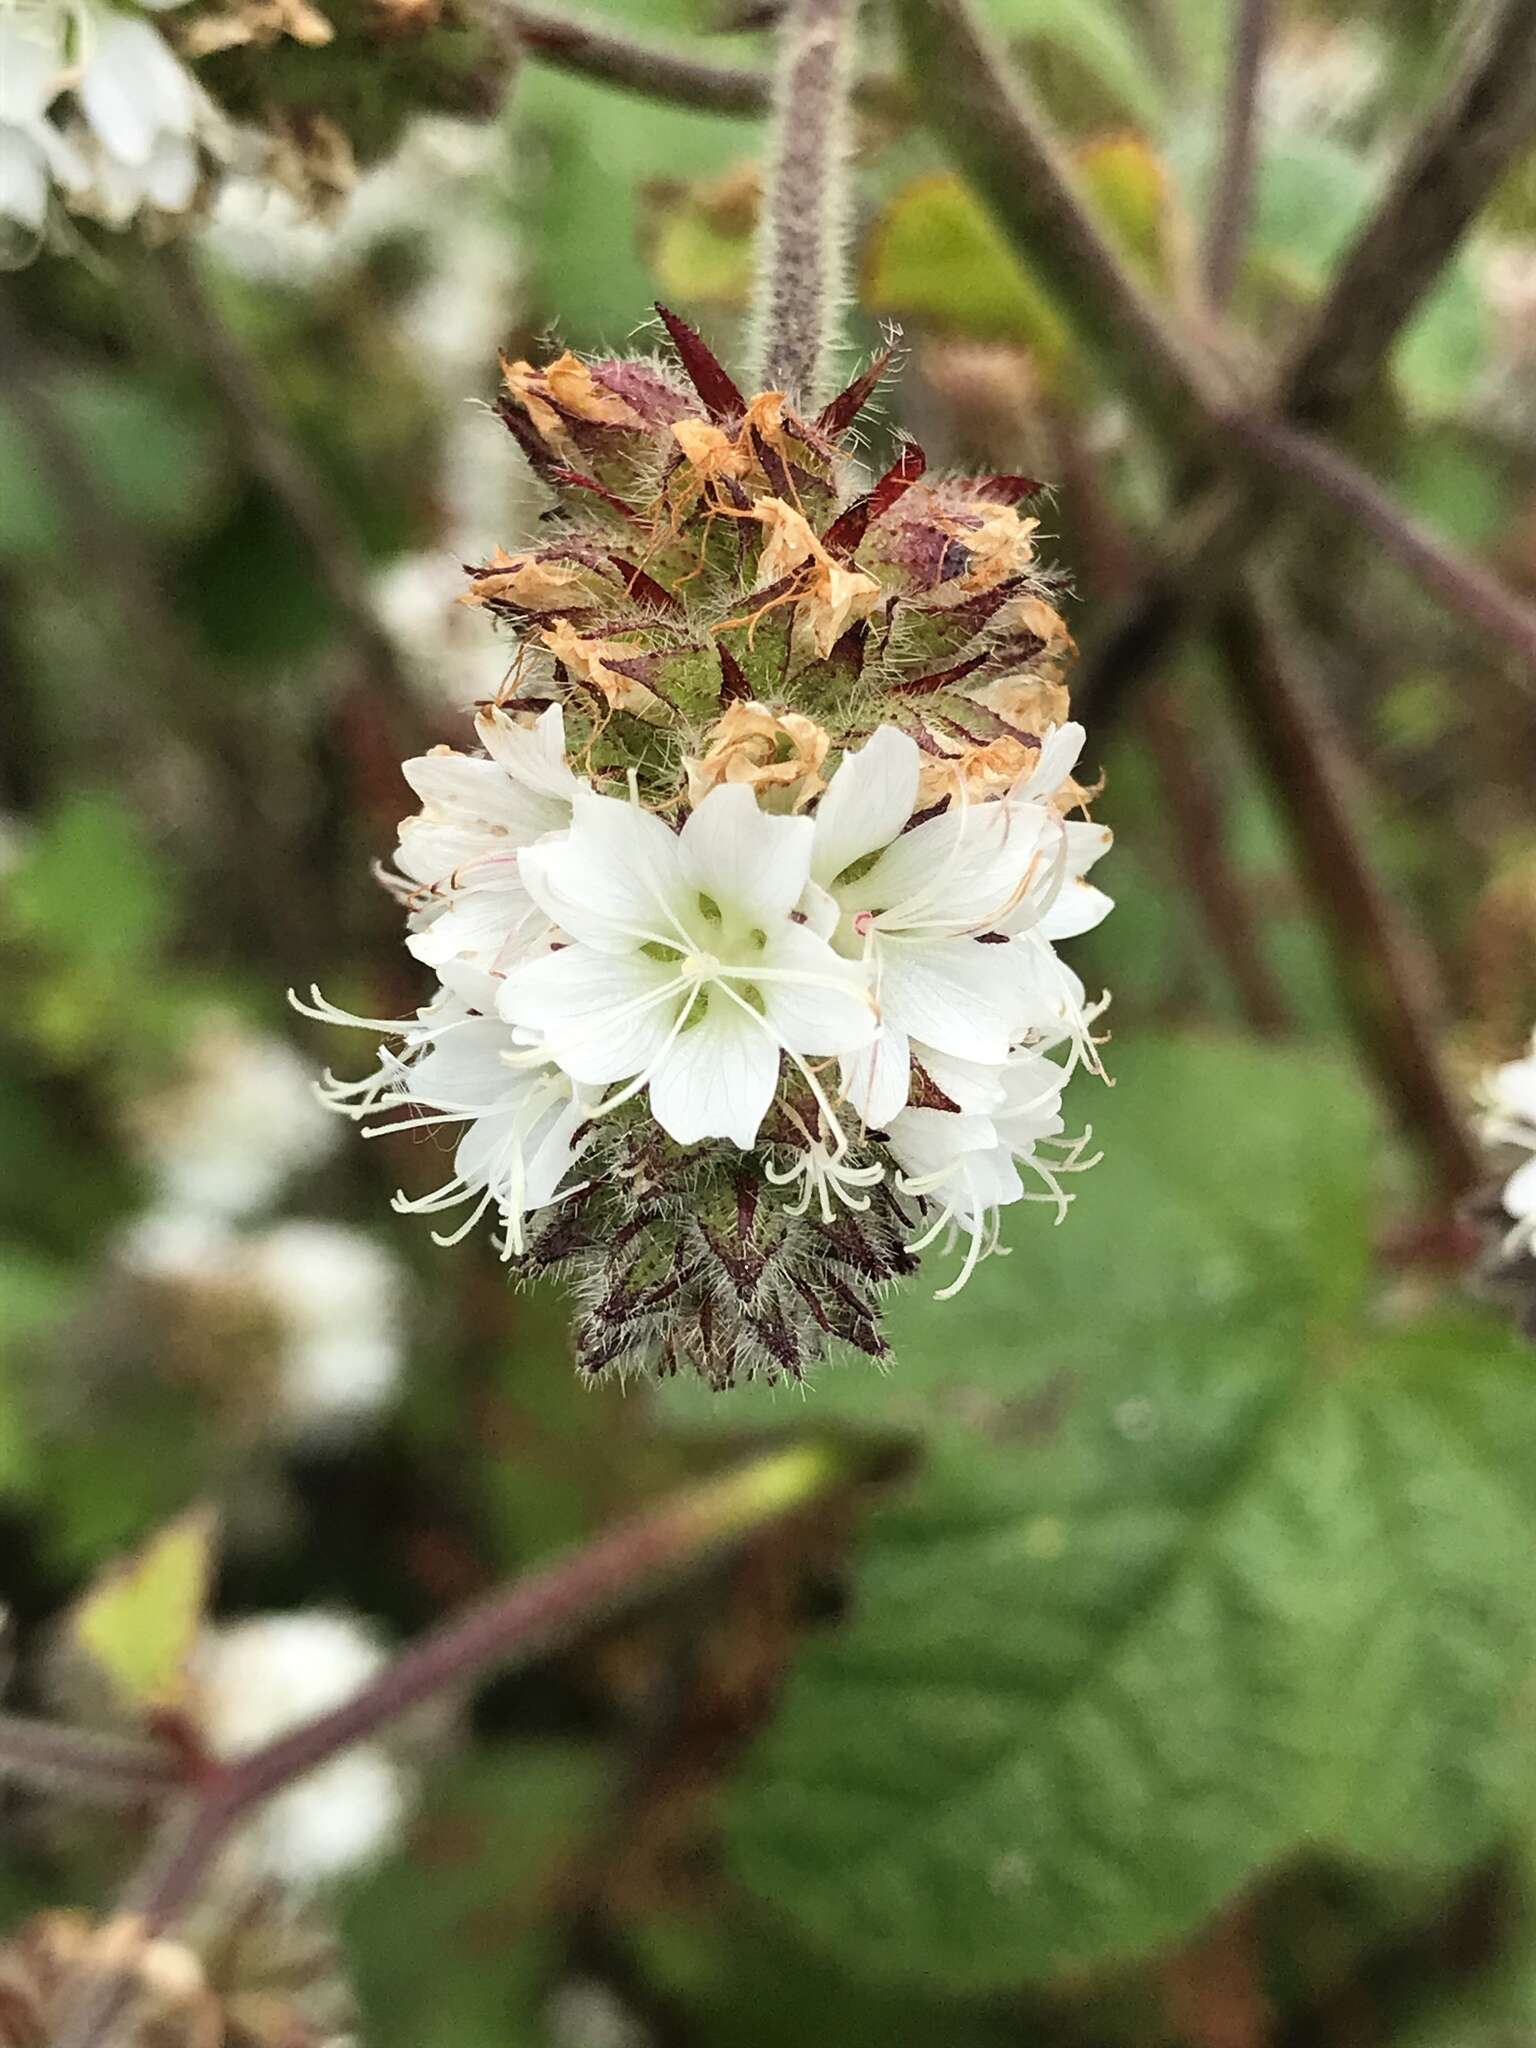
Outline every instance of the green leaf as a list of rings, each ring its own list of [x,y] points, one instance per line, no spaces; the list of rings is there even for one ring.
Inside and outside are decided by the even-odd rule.
[[[1252,249],[1255,267],[1293,296],[1309,301],[1318,294],[1373,201],[1380,175],[1344,144],[1323,136],[1290,135],[1266,152],[1258,171]],[[1407,404],[1421,418],[1444,418],[1458,411],[1488,364],[1490,348],[1487,314],[1470,266],[1464,258],[1454,261],[1415,316],[1392,354],[1393,377]]]
[[[1481,294],[1468,266],[1453,263],[1424,302],[1393,353],[1393,371],[1399,387],[1413,412],[1426,420],[1456,415],[1490,361],[1489,321]]]
[[[56,394],[59,407],[91,465],[109,505],[137,531],[162,539],[194,534],[206,517],[219,480],[215,451],[202,423],[181,404],[122,374],[95,372],[59,377]],[[0,472],[7,480],[0,497],[0,562],[29,560],[56,553],[63,545],[66,522],[51,482],[19,420],[7,410],[0,395]]]
[[[567,1860],[597,1818],[610,1776],[600,1753],[573,1745],[522,1745],[483,1755],[433,1775],[413,1838],[402,1853],[349,1891],[342,1913],[345,1947],[371,2048],[535,2048],[546,2039],[539,2014],[561,1956],[557,1880]]]
[[[188,1659],[204,1620],[213,1570],[216,1524],[210,1509],[191,1509],[158,1531],[138,1552],[110,1566],[71,1611],[68,1636],[111,1680],[126,1704],[141,1712],[179,1705],[186,1691]]]
[[[929,320],[943,328],[977,337],[1014,340],[1030,348],[1044,371],[1058,369],[1070,352],[1070,332],[1048,297],[1018,261],[999,230],[966,185],[955,175],[943,173],[920,178],[897,193],[876,225],[866,256],[863,302],[871,312]]]
[[[1536,1370],[1503,1330],[1471,1315],[1394,1328],[1369,1311],[1366,1219],[1375,1131],[1358,1086],[1315,1055],[1194,1042],[1122,1054],[1115,1091],[1093,1114],[1107,1153],[1060,1232],[1020,1220],[1011,1260],[993,1262],[946,1308],[909,1297],[893,1321],[898,1361],[887,1379],[858,1366],[822,1375],[815,1413],[910,1430],[927,1445],[919,1481],[872,1517],[858,1558],[853,1620],[809,1649],[733,1800],[728,1822],[735,1872],[812,1941],[863,1972],[980,1990],[1141,1954],[1186,1932],[1258,1871],[1309,1846],[1382,1866],[1430,1870],[1471,1857],[1499,1832],[1519,1759],[1517,1705],[1536,1645],[1530,1576],[1509,1570],[1536,1530]],[[729,1420],[785,1420],[782,1403],[733,1395]]]
[[[641,234],[641,193],[655,182],[707,178],[759,153],[761,123],[665,106],[529,63],[517,85],[516,112],[525,141],[524,160],[534,166],[522,195],[522,231],[527,238],[539,306],[568,345],[585,348],[631,346],[635,327],[650,320],[660,281]],[[633,21],[637,34],[676,35],[679,8],[611,7],[603,11]],[[713,37],[697,41],[700,56],[715,62],[749,61],[756,53],[755,41]],[[599,252],[599,260],[572,261],[572,251]]]
[[[1127,10],[1115,0],[987,0],[983,10],[997,32],[1010,41],[1016,40],[1071,61],[1121,113],[1154,128],[1166,112],[1166,96],[1158,74],[1130,21]]]
[[[35,1460],[23,1410],[22,1389],[34,1379],[38,1353],[67,1313],[74,1297],[69,1267],[20,1245],[0,1242],[0,1500],[31,1488],[35,1480]]]

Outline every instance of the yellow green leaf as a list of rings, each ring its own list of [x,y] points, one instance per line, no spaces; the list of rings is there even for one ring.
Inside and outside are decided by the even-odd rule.
[[[217,1525],[212,1510],[196,1506],[162,1528],[138,1551],[108,1567],[75,1607],[69,1629],[74,1642],[109,1678],[126,1703],[141,1712],[179,1705],[186,1691],[188,1659],[202,1623],[210,1589]]]
[[[664,296],[686,302],[740,308],[750,302],[755,272],[755,230],[760,192],[755,170],[747,167],[707,184],[656,183],[645,192],[645,228],[649,258]]]
[[[945,174],[923,177],[898,192],[876,226],[866,258],[864,299],[869,311],[927,321],[948,332],[979,338],[1019,342],[1030,350],[1040,371],[1049,377],[1059,371],[1070,355],[1070,335],[1049,296],[1021,265],[977,199],[958,177]]]
[[[1159,157],[1141,137],[1127,132],[1099,138],[1076,152],[1077,169],[1094,202],[1097,215],[1123,253],[1148,282],[1163,283],[1167,270],[1164,234],[1169,189]]]

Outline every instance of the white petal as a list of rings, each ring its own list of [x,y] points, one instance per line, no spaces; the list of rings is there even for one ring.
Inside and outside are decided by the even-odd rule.
[[[774,973],[805,977],[799,980],[765,979],[757,985],[766,1018],[782,1045],[806,1057],[834,1054],[868,1043],[878,1026],[874,1005],[867,991],[867,977],[862,965],[844,960],[805,927],[787,923],[770,933],[761,964]]]
[[[1035,807],[1017,808],[991,801],[948,810],[905,833],[883,852],[870,871],[841,896],[845,910],[857,904],[881,911],[898,910],[897,924],[909,920],[951,933],[993,926],[1014,909],[1027,877],[1049,857],[1040,848],[1044,814]]]
[[[505,712],[494,709],[481,713],[476,720],[476,733],[490,757],[528,790],[560,805],[567,813],[575,791],[582,786],[566,761],[562,708],[552,704],[530,729]]]
[[[676,978],[675,968],[637,953],[618,955],[571,946],[516,967],[501,986],[498,1006],[504,1019],[544,1035],[552,1060],[579,1082],[598,1084],[625,1079],[641,1072],[659,1052],[682,1004],[682,996],[661,997],[659,991]]]
[[[14,127],[0,126],[0,217],[14,221],[32,232],[40,231],[46,215],[49,185],[47,167],[41,149],[30,137]]]
[[[894,942],[882,946],[879,1000],[884,1016],[913,1038],[960,1057],[992,1064],[1005,1058],[1016,1027],[1016,982],[1008,957],[1010,945],[981,945],[976,940],[960,938],[925,944]]]
[[[1005,1077],[1009,1070],[1004,1066],[959,1059],[926,1044],[914,1047],[915,1057],[938,1088],[962,1111],[987,1114],[1001,1107],[1009,1097]]]
[[[715,987],[701,997],[695,1011],[698,1021],[680,1033],[653,1074],[650,1085],[651,1110],[658,1123],[679,1143],[688,1144],[708,1138],[724,1138],[750,1150],[776,1089],[780,1062],[779,1048],[756,1015]]]
[[[911,1085],[911,1057],[908,1036],[887,1022],[870,1046],[843,1056],[840,1066],[840,1082],[843,1095],[870,1128],[885,1129],[906,1105]]]
[[[105,13],[92,18],[86,65],[75,89],[88,123],[107,150],[123,164],[140,169],[148,163],[158,135],[163,131],[190,133],[196,102],[188,77],[157,31],[146,22]]]
[[[837,928],[842,914],[837,901],[822,887],[812,880],[807,884],[797,907],[806,920],[807,928],[818,938],[830,939]]]
[[[508,944],[531,939],[546,926],[543,913],[537,909],[516,879],[510,886],[464,889],[450,900],[447,908],[423,929],[410,935],[405,944],[414,957],[433,967],[460,955],[481,958],[487,966],[500,964]]]
[[[1516,1170],[1505,1185],[1502,1198],[1503,1207],[1512,1218],[1523,1219],[1536,1213],[1536,1156]]]
[[[177,213],[187,210],[196,194],[199,172],[197,149],[187,138],[177,135],[162,135],[157,140],[146,168],[146,194],[151,203],[162,212]]]
[[[1040,920],[1038,928],[1043,936],[1053,941],[1075,937],[1097,927],[1113,908],[1113,899],[1095,886],[1084,881],[1068,879]]]
[[[1086,738],[1084,726],[1070,720],[1044,736],[1035,767],[1017,794],[1021,798],[1043,798],[1052,795],[1072,772],[1081,754]]]
[[[808,880],[814,827],[808,818],[767,814],[759,808],[753,790],[743,783],[717,785],[698,805],[683,828],[680,845],[685,882],[742,923],[768,926],[787,917],[798,901]]]
[[[863,748],[846,754],[817,806],[812,871],[817,881],[825,886],[867,854],[892,842],[911,816],[916,803],[921,757],[915,742],[894,727],[881,727]]]
[[[1067,865],[1069,873],[1076,877],[1082,876],[1112,847],[1113,833],[1109,828],[1084,820],[1067,820],[1064,827],[1067,839]]]
[[[1488,1085],[1489,1098],[1494,1106],[1506,1114],[1536,1125],[1536,1057],[1528,1057],[1522,1060],[1505,1063],[1495,1070]]]
[[[61,88],[66,77],[62,25],[65,18],[62,12],[54,19],[39,18],[24,29],[9,12],[0,13],[0,128],[30,126],[39,120]]]
[[[569,837],[523,850],[518,859],[524,885],[550,918],[572,938],[605,951],[623,951],[648,941],[680,946],[691,942],[675,923],[668,909],[683,902],[685,893],[677,838],[657,817],[626,801],[578,789]]]
[[[887,1126],[891,1149],[906,1172],[915,1178],[941,1171],[966,1157],[999,1149],[996,1129],[988,1117],[976,1115],[960,1115],[938,1110],[906,1109]]]
[[[409,1096],[425,1105],[447,1111],[460,1109],[469,1114],[481,1114],[519,1092],[520,1076],[500,1058],[513,1044],[510,1028],[496,1016],[463,1023],[444,1036],[408,1069]]]
[[[514,846],[530,843],[548,832],[562,829],[569,823],[570,805],[528,789],[497,762],[454,753],[421,756],[403,763],[402,774],[425,804],[453,818],[499,828]]]

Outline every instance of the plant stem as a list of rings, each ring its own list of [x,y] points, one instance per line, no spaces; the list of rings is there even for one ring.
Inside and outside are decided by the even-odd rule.
[[[261,366],[227,324],[209,294],[195,258],[185,243],[171,240],[158,253],[157,266],[171,323],[167,339],[192,354],[217,400],[222,417],[240,457],[278,501],[306,547],[315,572],[334,606],[375,697],[416,721],[419,715],[410,682],[374,604],[368,563],[351,520],[288,427]]]
[[[129,1806],[162,1801],[182,1781],[175,1757],[158,1744],[81,1729],[74,1729],[17,1715],[0,1715],[0,1782],[11,1781],[56,1794],[63,1791],[92,1803]]]
[[[1250,215],[1258,133],[1258,88],[1270,27],[1271,0],[1243,0],[1234,26],[1232,58],[1229,75],[1222,151],[1217,170],[1204,253],[1206,300],[1214,310],[1224,310],[1229,304],[1239,271]]]
[[[1503,643],[1522,659],[1528,685],[1536,687],[1536,606],[1516,595],[1482,565],[1462,555],[1417,523],[1363,470],[1327,442],[1276,419],[1253,415],[1232,415],[1226,425],[1238,441],[1271,468],[1287,474],[1343,512],[1446,604],[1493,640]]]
[[[905,42],[911,75],[920,82],[925,116],[1022,259],[1072,320],[1080,346],[1105,358],[1116,381],[1137,393],[1154,416],[1202,434],[1229,401],[1229,380],[1221,366],[1185,340],[1132,276],[1100,226],[1042,109],[976,18],[967,0],[896,0],[895,14]]]
[[[1484,1171],[1440,1059],[1437,1028],[1442,1008],[1433,958],[1374,872],[1363,838],[1369,807],[1363,780],[1311,674],[1299,626],[1274,596],[1251,578],[1222,614],[1218,626],[1234,697],[1269,776],[1331,949],[1360,1053],[1406,1137],[1422,1150],[1449,1208]]]
[[[759,388],[783,391],[805,411],[818,402],[830,339],[846,293],[842,269],[847,237],[847,203],[844,187],[850,123],[849,99],[857,0],[789,0],[781,27],[780,63],[775,85],[772,157],[760,230],[755,325]]]
[[[132,1935],[124,1970],[81,1978],[70,1990],[53,2048],[101,2048],[132,1995],[134,1943],[156,1937],[184,1910],[231,1833],[254,1808],[342,1751],[373,1735],[431,1697],[467,1686],[491,1670],[525,1665],[649,1590],[664,1577],[700,1564],[744,1537],[855,1480],[869,1469],[868,1454],[826,1439],[776,1450],[675,1497],[484,1599],[411,1645],[353,1698],[218,1770],[170,1822],[121,1901],[114,1922]]]
[[[1460,23],[1465,45],[1460,65],[1405,147],[1383,195],[1343,258],[1275,390],[1278,409],[1309,424],[1333,423],[1360,395],[1501,178],[1536,137],[1536,7],[1531,0],[1469,0]]]
[[[656,100],[703,111],[727,114],[764,113],[772,100],[772,82],[765,72],[705,63],[681,51],[633,41],[602,25],[513,0],[493,0],[494,9],[506,22],[525,52],[556,67]]]

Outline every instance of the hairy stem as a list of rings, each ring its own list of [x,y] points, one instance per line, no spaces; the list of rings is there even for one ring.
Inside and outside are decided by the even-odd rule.
[[[777,1449],[623,1523],[602,1537],[493,1594],[415,1642],[351,1699],[217,1771],[171,1820],[120,1903],[114,1922],[124,1933],[122,1970],[81,1976],[69,1991],[53,2048],[98,2048],[109,2039],[133,1994],[133,1961],[139,1944],[159,1934],[187,1907],[231,1833],[252,1810],[339,1753],[395,1722],[429,1698],[464,1687],[491,1671],[528,1663],[681,1570],[697,1565],[751,1533],[857,1479],[869,1466],[868,1454],[824,1440]]]
[[[511,29],[519,45],[529,55],[576,74],[656,100],[703,111],[727,114],[758,114],[769,108],[773,86],[766,72],[711,64],[667,47],[633,41],[607,26],[516,0],[490,0],[494,11]]]
[[[843,274],[847,229],[845,173],[849,142],[849,100],[857,0],[790,0],[782,22],[780,62],[775,88],[773,148],[760,234],[755,322],[758,388],[782,391],[806,410],[820,398],[827,352],[846,292]]]
[[[1272,784],[1330,945],[1360,1054],[1406,1137],[1421,1149],[1448,1207],[1474,1184],[1483,1170],[1440,1058],[1437,1029],[1443,1007],[1433,958],[1375,873],[1363,839],[1369,808],[1365,786],[1309,668],[1306,646],[1295,620],[1274,595],[1251,577],[1220,617],[1219,630],[1233,694]]]
[[[1243,0],[1235,23],[1226,101],[1223,145],[1217,169],[1204,252],[1204,274],[1207,303],[1215,310],[1225,310],[1232,296],[1240,266],[1250,214],[1258,137],[1258,87],[1269,33],[1271,0]]]

